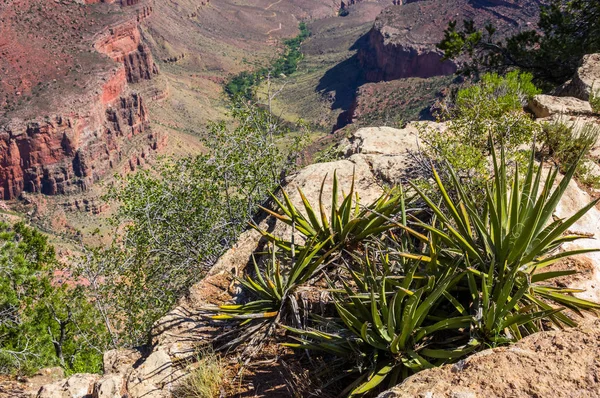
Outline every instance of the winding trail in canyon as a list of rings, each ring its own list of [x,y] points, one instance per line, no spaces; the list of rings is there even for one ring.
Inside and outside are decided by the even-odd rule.
[[[272,33],[276,31],[280,31],[282,28],[282,24],[283,23],[279,22],[279,27],[274,29],[268,30],[270,31],[266,32],[266,35],[270,35]],[[271,7],[272,7],[280,3],[281,3],[282,0],[277,0],[277,1],[270,4],[266,7],[265,6],[264,11],[267,11],[271,9]],[[276,17],[278,15],[277,14],[274,10],[273,13],[272,17]]]
[[[273,3],[272,3],[263,10],[267,11],[268,10],[275,5],[279,4],[279,2],[280,4],[282,0],[279,0],[277,1]]]
[[[282,29],[282,24],[280,21],[278,28],[272,29],[267,32],[266,31],[266,35],[270,35],[273,32],[278,31]]]

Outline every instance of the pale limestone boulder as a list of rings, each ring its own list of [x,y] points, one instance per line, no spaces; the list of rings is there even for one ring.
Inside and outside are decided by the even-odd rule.
[[[529,109],[534,113],[537,118],[544,118],[556,115],[592,115],[592,109],[590,103],[573,97],[559,97],[541,94],[536,96],[529,102]]]
[[[24,378],[24,382],[26,383],[25,396],[31,397],[35,397],[42,386],[53,383],[65,378],[64,370],[60,367],[54,367],[50,368],[44,368],[37,371],[34,375],[30,377]]]
[[[143,356],[140,351],[133,349],[115,349],[104,352],[103,357],[103,368],[104,374],[125,374],[132,369],[134,364]]]
[[[572,79],[556,90],[556,95],[567,96],[572,96],[588,102],[593,88],[596,92],[600,91],[600,53],[585,55],[582,64],[578,69],[575,75]]]
[[[527,337],[511,346],[493,349],[471,356],[456,364],[425,370],[408,378],[401,384],[379,395],[378,398],[414,398],[418,397],[443,398],[481,398],[494,397],[498,398],[527,397],[578,398],[596,397],[600,396],[600,384],[597,380],[600,375],[600,365],[598,361],[600,354],[600,320],[577,328],[539,333]]]
[[[379,181],[392,185],[400,184],[404,180],[414,176],[415,157],[418,157],[420,151],[419,136],[420,129],[435,129],[442,132],[447,129],[447,125],[443,123],[425,122],[412,122],[402,129],[398,129],[387,127],[374,127],[362,128],[357,131],[341,145],[341,152],[352,162],[361,157],[368,163],[375,178]]]
[[[122,398],[126,393],[126,381],[124,377],[120,374],[110,374],[103,377],[95,383],[92,398]]]
[[[127,387],[132,398],[156,398],[169,397],[164,387],[168,387],[171,383],[174,370],[171,358],[167,352],[161,348],[149,355],[141,365],[132,371],[128,379]]]
[[[36,397],[39,398],[71,398],[71,396],[68,392],[63,389],[63,382],[54,382],[56,383],[47,384],[41,387]]]
[[[581,277],[574,280],[569,284],[572,288],[585,289],[585,292],[575,294],[579,297],[597,302],[600,302],[600,252],[593,252],[577,256],[578,266],[583,268],[581,270],[590,274],[585,277]],[[586,214],[569,229],[569,232],[590,236],[588,238],[565,243],[560,250],[596,249],[600,250],[600,209],[597,207],[592,207]],[[555,211],[554,216],[558,218],[565,219],[571,216],[580,209],[590,203],[593,199],[587,192],[579,187],[575,181],[571,181]]]
[[[93,374],[75,374],[67,379],[43,386],[38,393],[37,398],[87,398],[92,393],[94,384],[99,379],[99,375]]]

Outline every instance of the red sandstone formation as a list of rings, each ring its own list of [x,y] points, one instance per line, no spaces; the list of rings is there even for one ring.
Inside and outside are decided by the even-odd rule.
[[[99,52],[107,55],[117,62],[124,63],[128,82],[135,83],[144,79],[148,80],[154,75],[158,74],[158,68],[154,62],[148,46],[141,41],[140,33],[137,20],[133,20],[108,29],[106,33],[95,43],[95,47]]]
[[[14,199],[24,192],[37,192],[51,195],[81,192],[107,174],[132,169],[144,162],[147,155],[162,145],[164,140],[149,130],[147,110],[141,96],[129,88],[128,84],[151,78],[158,70],[146,45],[142,42],[138,24],[153,11],[150,6],[139,6],[123,12],[120,4],[107,5],[115,1],[86,0],[87,5],[40,0],[12,0],[8,7],[0,6],[0,18],[8,23],[0,24],[0,66],[4,76],[0,76],[0,105],[6,105],[4,113],[0,112],[0,199]],[[31,9],[38,20],[29,21],[20,14],[19,9]],[[36,25],[48,23],[48,32],[35,32]],[[71,18],[75,15],[82,15],[80,22]],[[54,52],[63,57],[53,60]],[[131,7],[136,2],[123,2]],[[47,52],[48,63],[42,59]],[[27,95],[27,101],[19,100]]]
[[[156,149],[160,143],[147,129],[147,113],[142,98],[137,94],[126,89],[124,68],[120,68],[106,84],[91,108],[63,116],[59,115],[38,120],[21,121],[14,120],[0,131],[0,198],[11,199],[19,196],[21,192],[39,192],[50,195],[75,193],[86,190],[91,184],[97,181],[123,160],[123,155],[134,142],[137,147],[146,147],[150,150]]]
[[[443,39],[445,29],[451,20],[461,21],[467,19],[472,19],[481,24],[491,20],[496,24],[499,36],[524,29],[531,29],[537,20],[540,0],[532,0],[524,2],[515,0],[406,0],[403,5],[388,8],[380,14],[368,36],[368,46],[360,51],[358,55],[366,74],[366,79],[373,82],[385,80],[386,81],[410,77],[428,77],[453,74],[457,68],[452,61],[442,61],[442,53],[434,46]]]

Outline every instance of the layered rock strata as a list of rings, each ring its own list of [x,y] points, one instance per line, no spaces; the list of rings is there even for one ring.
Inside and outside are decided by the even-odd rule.
[[[37,192],[50,195],[74,193],[84,191],[122,161],[124,156],[131,156],[130,152],[134,142],[138,145],[139,157],[143,153],[157,149],[162,143],[148,130],[148,115],[143,99],[135,92],[128,89],[125,79],[125,68],[121,67],[110,77],[93,103],[88,109],[34,120],[23,120],[15,119],[0,128],[0,199],[12,199],[18,197],[21,192]]]
[[[105,54],[117,62],[124,63],[127,82],[134,83],[150,79],[159,72],[158,68],[147,45],[142,42],[137,20],[133,20],[114,27],[108,28],[96,42],[95,47],[99,52]],[[146,10],[145,8],[141,15],[145,15]]]
[[[110,58],[103,62],[115,65],[105,70],[98,69],[93,62],[83,68],[82,75],[91,75],[79,90],[72,89],[68,92],[60,92],[65,97],[60,101],[55,98],[48,102],[46,109],[36,112],[34,108],[24,115],[19,109],[0,122],[0,199],[15,199],[23,192],[33,192],[51,195],[79,193],[86,190],[94,183],[110,172],[120,172],[133,170],[145,162],[148,155],[164,144],[164,137],[159,137],[149,129],[148,114],[144,100],[141,95],[130,88],[128,84],[150,79],[159,72],[147,45],[142,42],[138,21],[150,16],[151,6],[143,6],[126,13],[126,18],[101,31],[92,40],[96,51]],[[68,72],[63,83],[54,79],[52,84],[57,85],[77,87],[79,83],[76,77],[71,83]]]

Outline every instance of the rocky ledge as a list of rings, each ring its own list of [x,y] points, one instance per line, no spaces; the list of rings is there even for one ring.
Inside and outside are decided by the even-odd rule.
[[[464,19],[472,19],[480,26],[489,20],[497,21],[498,36],[534,27],[538,17],[540,0],[521,2],[513,0],[499,1],[471,0],[412,0],[389,7],[380,14],[369,33],[367,46],[359,51],[358,55],[361,65],[365,69],[367,81],[373,82],[411,77],[425,78],[442,75],[452,75],[457,69],[457,65],[452,61],[442,61],[442,53],[435,46],[444,38],[444,30],[450,21],[457,21],[460,25]]]
[[[104,357],[104,375],[79,375],[44,386],[38,391],[37,398],[59,398],[83,397],[72,392],[76,390],[94,397],[169,398],[190,369],[185,362],[195,354],[198,346],[210,341],[221,332],[218,324],[211,320],[205,308],[210,305],[234,301],[239,294],[233,282],[234,275],[240,275],[248,265],[252,254],[264,244],[259,233],[250,229],[241,236],[234,248],[225,253],[204,280],[192,287],[188,295],[181,300],[180,305],[155,324],[153,350],[145,355],[135,350],[117,350],[107,352]],[[600,322],[593,322],[571,330],[542,333],[532,336],[513,346],[485,351],[458,364],[420,373],[380,397],[474,397],[495,396],[502,397],[525,396],[559,396],[543,394],[551,390],[553,381],[559,383],[561,396],[593,396],[598,394],[599,367],[596,360],[599,354]],[[285,186],[295,204],[299,206],[301,201],[296,188],[301,188],[311,202],[318,200],[321,181],[327,177],[324,192],[330,192],[332,173],[336,171],[342,189],[348,190],[353,174],[356,182],[355,188],[365,204],[380,196],[386,183],[397,183],[411,175],[415,155],[418,151],[416,124],[409,124],[404,130],[385,127],[360,129],[338,145],[340,160],[310,165],[290,177]],[[580,278],[565,281],[574,287],[588,288],[585,298],[600,300],[600,258],[595,252],[575,259],[570,265],[586,270]],[[589,235],[589,239],[576,242],[581,247],[599,247],[600,231],[597,221],[600,217],[600,209],[594,208],[571,229]],[[566,217],[591,200],[590,195],[572,182],[555,214],[556,217]],[[283,225],[267,218],[260,225],[283,237],[291,232]],[[444,124],[431,124],[432,128],[445,129]]]

